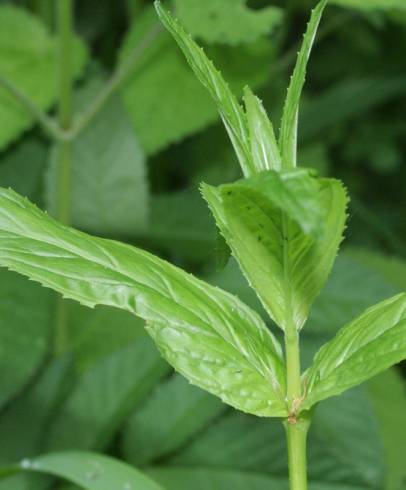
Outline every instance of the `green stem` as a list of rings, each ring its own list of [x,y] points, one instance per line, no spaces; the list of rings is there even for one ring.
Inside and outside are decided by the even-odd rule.
[[[14,84],[4,76],[0,75],[0,86],[8,92],[26,111],[28,113],[37,121],[48,136],[55,140],[60,140],[64,139],[64,133],[59,128],[55,121],[44,112]]]
[[[285,338],[286,363],[287,365],[287,398],[290,409],[293,414],[295,411],[295,405],[300,401],[301,395],[301,373],[300,360],[299,337],[296,327],[292,321],[290,324],[286,325]]]
[[[287,379],[287,391],[286,395],[288,406],[289,415],[285,423],[286,433],[287,437],[290,490],[307,490],[306,442],[306,438],[310,420],[298,414],[298,410],[301,400],[302,394],[301,371],[299,334],[293,314],[293,306],[290,273],[290,259],[289,255],[290,235],[289,223],[286,214],[282,212],[283,246],[283,263],[285,286],[284,291],[286,303],[284,328],[285,334],[285,344]]]
[[[126,79],[129,74],[136,66],[142,55],[152,42],[157,36],[161,30],[161,25],[157,23],[151,29],[126,59],[119,65],[114,73],[94,99],[86,110],[75,122],[70,132],[70,137],[73,138],[77,137],[88,125],[100,111],[110,98]]]
[[[58,118],[60,129],[67,132],[71,129],[72,121],[72,42],[73,0],[58,0],[57,5],[57,18],[59,51],[58,60],[59,93],[58,114]],[[71,141],[59,141],[56,148],[58,180],[58,187],[57,216],[58,220],[65,224],[69,224],[70,218],[70,182],[72,145]],[[68,335],[68,315],[66,302],[58,295],[56,306],[55,331],[54,349],[56,355],[62,354],[67,349]]]
[[[310,424],[310,419],[306,417],[300,417],[295,420],[285,422],[285,426],[287,439],[289,474],[290,490],[307,490],[307,462],[306,458],[307,448],[307,435]]]
[[[66,130],[70,129],[72,114],[72,41],[72,23],[73,9],[72,0],[58,0],[57,5],[58,39],[59,50],[58,63],[59,91],[59,104],[58,117],[61,128]]]
[[[307,490],[307,469],[306,456],[307,450],[306,445],[307,433],[310,423],[310,417],[306,418],[301,415],[297,416],[297,409],[301,399],[302,394],[300,360],[299,337],[295,324],[292,322],[284,328],[286,328],[285,337],[287,372],[287,397],[290,414],[285,423],[286,434],[287,438],[290,490]]]

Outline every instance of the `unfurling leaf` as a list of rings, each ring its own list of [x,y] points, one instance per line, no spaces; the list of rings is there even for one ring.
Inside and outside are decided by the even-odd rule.
[[[279,138],[279,145],[282,157],[283,164],[285,168],[296,167],[297,131],[299,103],[302,90],[305,80],[306,68],[317,30],[323,12],[328,0],[322,0],[313,11],[305,34],[288,90],[283,112]]]
[[[302,408],[307,409],[319,401],[332,396],[337,395],[350,388],[357,385],[406,358],[406,294],[402,293],[368,309],[359,317],[346,326],[329,342],[323,346],[315,356],[313,364],[304,374],[304,384],[306,395]]]
[[[220,397],[227,403],[243,411],[264,416],[286,416],[284,363],[280,347],[259,316],[235,297],[196,278],[145,251],[114,241],[93,237],[62,225],[38,209],[27,200],[10,190],[0,189],[0,264],[25,275],[87,306],[102,304],[120,308],[131,312],[147,321],[149,332],[168,361],[193,383]]]
[[[243,172],[246,177],[265,170],[281,170],[281,160],[278,147],[272,125],[259,99],[246,87],[244,91],[246,114],[220,73],[198,45],[192,39],[169,13],[165,11],[157,0],[155,4],[159,16],[164,25],[172,35],[182,50],[188,62],[199,80],[206,88],[216,103],[220,114],[232,142]]]
[[[342,238],[346,215],[346,193],[340,182],[332,179],[315,179],[306,168],[278,173],[270,170],[253,177],[219,187],[203,186],[203,193],[215,217],[217,224],[228,243],[241,268],[272,318],[281,328],[285,329],[288,316],[292,314],[297,330],[303,326],[312,303],[327,279]]]
[[[247,121],[250,143],[250,148],[253,160],[257,171],[268,170],[281,170],[282,166],[281,158],[277,142],[275,136],[272,124],[260,100],[252,92],[247,86],[244,92],[244,99],[246,110]]]
[[[205,54],[202,48],[200,48],[184,30],[178,22],[166,11],[162,7],[158,0],[155,4],[157,12],[161,21],[172,35],[182,50],[187,60],[200,82],[205,86],[216,103],[219,111],[235,150],[242,169],[245,175],[250,175],[254,173],[254,169],[250,152],[249,139],[245,115],[242,108],[224,80],[222,76]]]

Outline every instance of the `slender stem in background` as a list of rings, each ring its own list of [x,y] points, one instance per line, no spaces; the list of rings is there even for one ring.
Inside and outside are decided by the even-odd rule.
[[[58,112],[58,120],[60,128],[64,131],[70,131],[72,122],[72,43],[73,39],[72,34],[73,0],[57,0],[56,6],[57,10],[56,18],[57,22],[59,51],[58,56],[58,83],[59,89]],[[58,179],[57,196],[57,219],[65,224],[69,224],[70,218],[70,182],[72,145],[71,141],[58,141],[56,150]],[[55,330],[55,343],[54,348],[57,355],[62,354],[66,349],[68,341],[68,314],[66,302],[58,295],[56,307]]]
[[[116,70],[82,115],[78,117],[70,132],[70,137],[75,138],[93,119],[127,77],[131,70],[133,70],[142,55],[161,30],[162,29],[161,25],[157,23],[146,35],[126,59],[118,66]]]
[[[51,118],[44,112],[28,97],[15,85],[4,76],[0,75],[0,86],[3,88],[37,121],[48,136],[55,140],[63,139],[63,133],[53,119]]]
[[[70,129],[72,114],[72,25],[72,0],[57,0],[58,41],[59,50],[58,57],[58,72],[59,94],[59,101],[58,116],[60,127],[66,130]]]

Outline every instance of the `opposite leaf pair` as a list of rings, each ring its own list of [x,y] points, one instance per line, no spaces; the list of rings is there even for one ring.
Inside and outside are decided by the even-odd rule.
[[[128,310],[146,320],[148,331],[167,360],[193,383],[220,397],[232,406],[255,415],[288,417],[293,409],[287,399],[287,374],[281,347],[258,315],[235,297],[203,282],[147,252],[116,242],[89,236],[62,225],[10,190],[0,190],[0,264],[38,281],[70,298],[89,306],[104,304]],[[222,232],[246,276],[275,322],[288,334],[297,334],[305,322],[312,304],[330,272],[341,239],[345,221],[346,195],[341,183],[332,179],[318,179],[305,169],[295,169],[297,112],[306,63],[319,19],[325,3],[321,2],[313,13],[287,96],[278,145],[269,120],[257,98],[246,91],[246,114],[205,55],[175,21],[157,5],[160,16],[186,53],[192,67],[215,98],[247,179],[218,187],[203,186],[203,192]],[[348,389],[406,356],[405,294],[373,307],[348,326],[316,355],[314,365],[304,374],[301,404],[295,404],[295,415],[323,399]]]

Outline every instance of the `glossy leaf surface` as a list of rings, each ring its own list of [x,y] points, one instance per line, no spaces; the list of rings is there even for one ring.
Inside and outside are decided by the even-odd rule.
[[[134,468],[119,461],[106,456],[84,452],[73,452],[68,452],[54,453],[38,457],[31,460],[24,459],[19,466],[0,469],[0,479],[20,472],[33,472],[49,474],[69,481],[78,485],[86,490],[110,490],[114,489],[127,490],[131,490],[136,488],[140,490],[163,490],[163,488],[145,475]]]
[[[218,225],[250,283],[257,293],[271,317],[281,328],[285,328],[288,316],[292,315],[297,329],[302,327],[308,315],[310,307],[329,274],[341,240],[346,216],[346,199],[345,190],[339,182],[331,179],[315,179],[306,169],[285,172],[281,174],[271,171],[238,182],[217,187],[203,186],[203,195],[208,202]]]
[[[304,375],[304,384],[307,395],[302,408],[309,408],[320,400],[339,394],[348,389],[359,384],[400,361],[406,357],[406,294],[402,293],[368,309],[359,317],[346,326],[329,342],[323,346],[315,356],[313,364]]]
[[[272,124],[262,104],[261,100],[257,98],[247,86],[244,91],[244,99],[250,143],[252,157],[254,161],[257,171],[268,170],[281,170],[282,166],[281,158],[277,142],[275,136]]]
[[[283,395],[285,383],[284,363],[279,345],[258,315],[230,294],[210,286],[164,261],[142,250],[120,243],[90,236],[60,224],[38,209],[27,200],[10,190],[0,190],[0,263],[60,292],[66,297],[76,300],[88,306],[103,304],[117,307],[131,312],[147,321],[147,329],[167,360],[195,384],[219,396],[226,402],[242,410],[259,415],[278,416],[287,414]]]
[[[305,34],[288,90],[285,102],[282,118],[279,138],[280,152],[281,150],[283,164],[285,168],[296,167],[297,132],[299,103],[302,90],[305,80],[306,68],[317,30],[323,12],[328,0],[322,0],[313,11]]]

